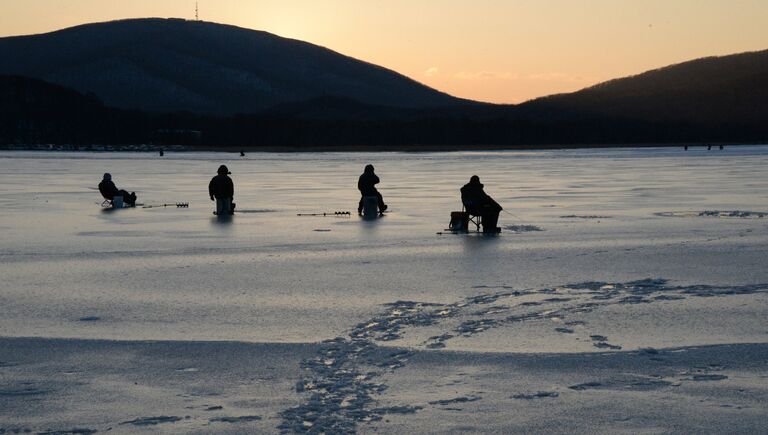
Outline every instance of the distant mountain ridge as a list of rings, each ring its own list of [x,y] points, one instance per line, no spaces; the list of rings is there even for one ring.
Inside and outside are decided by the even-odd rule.
[[[226,146],[354,147],[421,146],[478,147],[486,145],[518,147],[720,142],[768,142],[768,50],[698,59],[602,83],[576,92],[539,98],[517,105],[497,105],[457,99],[424,86],[391,71],[316,46],[260,32],[207,23],[172,20],[133,20],[82,26],[48,34],[0,40],[0,144],[49,143],[168,143],[170,139],[158,131],[191,130],[202,132],[198,145],[214,148]],[[274,53],[269,59],[242,60],[232,53]],[[144,29],[138,37],[125,29]],[[224,71],[242,71],[242,75],[227,75]],[[148,49],[135,41],[153,42]],[[263,86],[253,86],[256,76]],[[60,82],[75,81],[77,87]],[[10,70],[18,76],[2,75]]]
[[[646,119],[689,122],[742,123],[747,124],[768,121],[768,50],[702,58],[656,69],[632,76],[608,81],[571,93],[554,95],[540,98],[519,105],[520,110],[541,116],[570,117],[577,113],[579,117],[610,116],[625,119]]]
[[[711,56],[678,63],[651,70],[628,77],[614,79],[594,85],[576,92],[580,94],[609,94],[627,96],[669,93],[706,87],[716,87],[736,81],[750,79],[756,74],[762,74],[768,71],[768,50],[764,50],[719,56]]]
[[[469,102],[435,90],[388,69],[355,59],[309,43],[280,37],[266,32],[207,22],[152,18],[123,20],[82,25],[45,34],[0,38],[0,74],[27,76],[72,88],[84,94],[94,94],[108,106],[157,112],[189,111],[194,113],[224,115],[255,113],[277,104],[293,103],[329,95],[353,99],[365,104],[415,108],[449,106]]]

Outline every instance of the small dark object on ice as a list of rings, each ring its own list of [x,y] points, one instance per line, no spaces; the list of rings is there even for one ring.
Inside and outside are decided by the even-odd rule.
[[[559,392],[552,392],[540,391],[535,393],[529,394],[519,394],[512,396],[513,399],[517,399],[530,400],[538,398],[544,398],[548,397],[555,398],[559,396]]]
[[[298,213],[297,216],[319,216],[323,217],[327,216],[346,217],[351,216],[351,212],[349,211],[335,211],[333,212],[311,213]]]

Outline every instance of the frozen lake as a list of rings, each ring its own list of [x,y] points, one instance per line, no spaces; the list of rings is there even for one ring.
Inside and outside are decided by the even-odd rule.
[[[575,355],[597,353],[768,342],[768,214],[768,146],[730,146],[722,150],[667,148],[441,153],[327,153],[271,154],[169,153],[165,154],[0,152],[0,336],[133,341],[156,340],[187,342],[233,341],[277,345],[312,344],[334,338],[405,348],[433,357],[457,351],[486,355],[505,353]],[[500,236],[445,233],[451,211],[461,209],[459,189],[474,173],[480,176],[487,192],[503,205]],[[390,213],[368,222],[355,215],[358,198],[356,180],[367,163],[374,163]],[[229,221],[216,220],[206,185],[221,163],[232,171],[238,213]],[[189,202],[189,208],[166,207],[104,210],[96,187],[104,172],[110,172],[118,187],[137,192],[140,204]],[[441,430],[423,421],[421,410],[410,427],[405,414],[398,429]],[[352,211],[352,217],[300,217],[297,213]],[[261,415],[268,421],[295,423],[301,415]],[[415,369],[403,361],[392,363],[392,376]],[[297,394],[287,374],[285,397]],[[641,426],[610,426],[614,430],[649,429]],[[14,357],[0,354],[0,367]],[[345,356],[358,354],[341,346]]]

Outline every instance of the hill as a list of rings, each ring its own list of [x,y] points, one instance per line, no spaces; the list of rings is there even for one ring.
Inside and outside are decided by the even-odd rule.
[[[153,115],[144,112],[116,109],[104,106],[95,96],[82,94],[69,88],[26,77],[0,75],[0,144],[10,145],[59,144],[133,144],[146,143],[152,139],[158,129],[174,125],[179,116],[167,115],[163,116]]]
[[[695,124],[732,124],[753,125],[768,121],[768,50],[715,57],[702,58],[645,72],[634,76],[612,80],[572,93],[555,95],[536,99],[520,105],[520,110],[530,116],[546,117],[561,119],[606,117],[629,120],[655,122],[677,122]]]
[[[365,101],[345,95],[330,94],[279,102],[250,113],[230,115],[238,111],[228,106],[215,114],[129,110],[102,100],[92,93],[81,92],[35,79],[0,75],[0,145],[24,146],[28,144],[134,144],[141,143],[194,145],[207,148],[272,146],[301,148],[342,146],[357,149],[389,147],[416,149],[435,146],[454,149],[493,147],[546,147],[602,146],[672,143],[768,143],[768,50],[695,60],[607,82],[572,93],[549,96],[517,105],[490,105],[451,99],[449,105],[403,106]]]
[[[265,32],[214,23],[173,19],[133,19],[83,25],[45,34],[0,38],[0,74],[27,76],[66,86],[83,93],[96,95],[107,106],[156,112],[186,111],[203,114],[228,115],[239,113],[255,113],[271,106],[302,101],[330,95],[352,99],[367,104],[414,108],[446,106],[467,102],[435,90],[388,69],[342,55],[331,50],[301,41],[284,38]]]

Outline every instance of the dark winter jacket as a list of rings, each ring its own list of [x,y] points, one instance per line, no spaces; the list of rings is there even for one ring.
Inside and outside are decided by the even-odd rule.
[[[112,200],[114,196],[118,195],[119,190],[114,183],[110,180],[103,180],[99,183],[98,188],[103,197],[106,199]]]
[[[502,207],[488,195],[483,190],[484,185],[478,181],[479,182],[471,182],[465,185],[460,189],[462,201],[468,212],[472,213],[479,210],[480,207],[490,208],[501,211]]]
[[[372,171],[365,171],[359,178],[358,184],[358,188],[363,196],[375,195],[377,191],[375,187],[380,181],[378,176]]]
[[[218,199],[233,198],[234,192],[233,182],[229,176],[225,174],[220,174],[214,177],[213,177],[209,184],[209,195]]]

